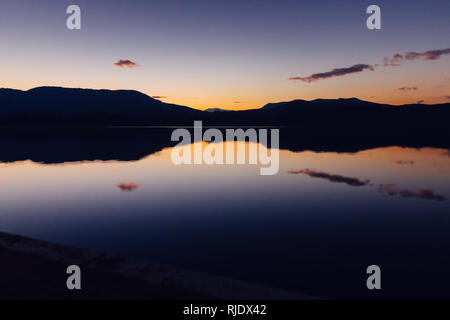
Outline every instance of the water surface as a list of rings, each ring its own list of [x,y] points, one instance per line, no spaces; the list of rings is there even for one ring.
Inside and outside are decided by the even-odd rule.
[[[260,165],[174,165],[170,160],[171,147],[134,161],[79,161],[59,163],[39,163],[28,160],[0,163],[0,230],[69,245],[243,279],[326,297],[449,297],[450,243],[450,155],[448,150],[428,148],[413,149],[391,146],[349,153],[280,150],[280,170],[276,176],[260,176]],[[368,292],[365,286],[366,268],[373,263],[382,268],[382,293]]]

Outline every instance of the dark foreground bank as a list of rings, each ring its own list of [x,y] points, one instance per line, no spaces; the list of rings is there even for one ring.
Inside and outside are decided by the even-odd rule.
[[[156,300],[215,299],[282,299],[287,300],[310,299],[309,296],[230,279],[193,272],[176,268],[113,256],[9,234],[0,232],[0,299],[4,300],[17,299],[143,299]],[[81,290],[67,290],[66,282],[69,275],[66,270],[69,265],[78,265],[81,270]]]

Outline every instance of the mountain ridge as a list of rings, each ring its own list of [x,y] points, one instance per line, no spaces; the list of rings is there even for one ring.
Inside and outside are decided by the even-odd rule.
[[[0,89],[0,125],[6,126],[11,125],[42,125],[63,126],[67,125],[80,126],[104,125],[108,126],[123,125],[192,125],[194,120],[202,120],[208,125],[247,125],[294,126],[309,130],[343,130],[350,134],[352,129],[363,131],[377,123],[385,130],[392,131],[397,128],[410,130],[416,128],[422,130],[432,130],[446,125],[450,115],[450,103],[433,105],[415,104],[396,106],[361,100],[357,98],[317,99],[309,101],[299,99],[285,102],[269,103],[258,109],[221,112],[211,112],[198,110],[190,107],[166,103],[135,90],[82,89],[76,88],[50,87],[38,87],[25,91],[14,89]]]
[[[46,93],[43,91],[52,91],[53,97],[58,96],[56,91],[63,92],[73,92],[78,94],[87,93],[92,93],[116,95],[120,94],[125,96],[132,97],[133,95],[152,102],[167,106],[173,106],[200,111],[200,110],[192,107],[168,103],[163,102],[137,90],[131,89],[102,89],[80,88],[74,88],[55,86],[38,86],[40,87],[35,87],[28,90],[23,90],[11,88],[0,88],[0,100],[5,93],[16,94],[25,94]],[[289,104],[296,103],[313,104],[318,105],[327,103],[342,104],[356,103],[367,104],[382,106],[398,107],[414,105],[420,105],[418,104],[412,104],[394,105],[374,102],[360,99],[355,97],[345,98],[340,97],[335,99],[329,99],[319,98],[312,100],[296,99],[288,101],[270,102],[258,108],[254,108],[241,110],[235,110],[213,107],[203,110],[208,112],[217,111],[246,111],[264,109],[268,109],[272,107]],[[448,104],[447,102],[442,104],[433,104],[438,105]],[[428,104],[422,104],[424,106],[431,106]],[[0,104],[0,113],[2,110]]]

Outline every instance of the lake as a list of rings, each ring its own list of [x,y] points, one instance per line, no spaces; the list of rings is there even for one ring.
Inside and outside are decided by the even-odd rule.
[[[306,293],[326,298],[381,298],[450,297],[450,152],[446,149],[385,146],[348,152],[296,150],[280,149],[280,171],[274,176],[260,176],[260,165],[174,165],[171,160],[172,147],[149,142],[149,151],[135,154],[127,151],[124,158],[113,153],[127,142],[96,141],[83,148],[83,139],[77,145],[58,138],[61,148],[53,144],[26,138],[4,142],[0,166],[0,230],[54,242],[235,278]],[[382,291],[374,292],[366,289],[366,268],[371,264],[379,265],[382,273]],[[105,151],[93,154],[85,151],[106,146]],[[17,156],[9,149],[30,151]],[[146,141],[141,135],[139,145],[145,145]]]

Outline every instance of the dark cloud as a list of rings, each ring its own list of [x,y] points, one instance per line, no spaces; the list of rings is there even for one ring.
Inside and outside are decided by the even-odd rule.
[[[407,52],[403,54],[397,53],[391,57],[387,57],[383,58],[382,66],[400,66],[403,61],[414,60],[420,59],[421,60],[438,60],[441,56],[445,55],[450,54],[450,48],[445,48],[447,49],[432,50],[421,52]],[[371,65],[367,64],[356,64],[350,67],[339,68],[335,68],[330,71],[321,73],[316,73],[306,77],[291,77],[287,79],[294,81],[301,81],[309,83],[316,81],[325,79],[337,76],[343,76],[348,74],[357,73],[367,70],[373,71],[375,67],[381,66],[378,64]],[[412,91],[413,90],[417,90],[417,87],[413,87]],[[404,89],[399,88],[400,91]]]
[[[139,65],[134,62],[130,60],[125,60],[121,59],[117,62],[113,64],[119,67],[130,67],[128,68],[138,67]]]
[[[424,100],[419,100],[415,103],[418,104],[423,104],[424,102]]]
[[[168,97],[166,96],[151,96],[152,98],[157,99],[163,99]]]
[[[447,49],[432,50],[421,52],[407,52],[403,54],[396,53],[390,58],[386,56],[383,60],[383,66],[400,66],[403,61],[408,60],[437,60],[444,55],[450,54],[450,48],[445,48]]]
[[[343,183],[347,184],[351,186],[364,186],[377,187],[378,192],[387,194],[390,196],[396,196],[404,198],[416,198],[428,200],[445,201],[446,199],[444,196],[437,194],[432,191],[428,189],[421,189],[413,191],[405,189],[398,189],[395,184],[378,184],[380,185],[371,184],[369,180],[361,180],[357,178],[350,177],[334,174],[317,171],[310,169],[302,169],[298,170],[289,170],[287,174],[304,174],[314,178],[322,178],[334,183]],[[403,164],[413,164],[415,161],[401,161],[401,160],[396,163]],[[450,150],[449,152],[448,151],[450,157]]]
[[[237,104],[241,103],[239,102],[241,101],[235,101],[232,103]]]
[[[370,65],[366,64],[357,64],[350,67],[340,68],[334,68],[333,70],[326,72],[313,74],[307,77],[290,77],[289,80],[297,81],[295,80],[297,80],[309,83],[314,81],[321,80],[337,76],[343,76],[349,74],[361,72],[367,69],[373,71],[374,67]]]
[[[414,191],[407,190],[403,189],[397,189],[396,185],[390,184],[381,184],[377,187],[379,192],[385,193],[391,196],[398,196],[404,198],[418,198],[428,200],[444,201],[447,199],[441,195],[436,194],[432,191],[428,189],[421,189]]]
[[[128,183],[119,183],[115,186],[123,191],[132,191],[140,187],[140,184],[132,182]]]
[[[450,94],[449,96],[445,96],[446,99],[450,100]]]
[[[405,91],[415,91],[419,89],[416,87],[401,87],[399,88],[398,89],[398,90]]]
[[[391,58],[386,57],[384,58],[383,59],[383,66],[400,66],[403,59],[402,55],[396,54]]]
[[[431,60],[435,60],[439,59],[442,55],[445,55],[450,54],[450,48],[446,48],[448,49],[436,50],[432,50],[420,53],[414,52],[409,52],[405,54],[405,59],[409,60],[418,59]]]
[[[414,163],[414,161],[410,160],[400,160],[396,161],[397,164],[404,165],[413,165]]]
[[[287,172],[290,174],[304,174],[310,176],[310,177],[327,179],[329,182],[343,183],[347,184],[351,186],[362,186],[370,184],[370,180],[360,180],[356,178],[343,176],[341,175],[331,174],[310,169],[301,169],[299,170],[291,170]]]

